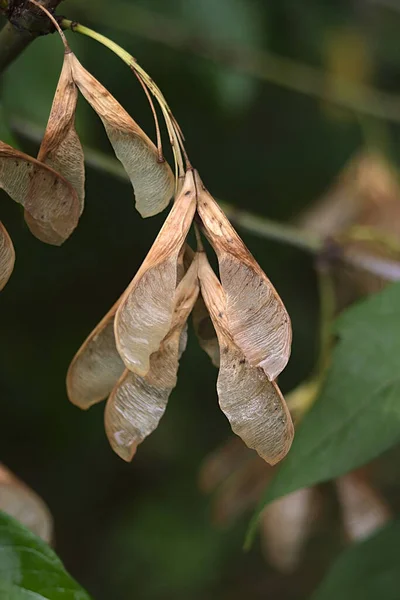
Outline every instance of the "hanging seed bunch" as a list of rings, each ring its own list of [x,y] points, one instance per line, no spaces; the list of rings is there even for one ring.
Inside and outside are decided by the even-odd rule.
[[[71,363],[67,377],[67,388],[70,401],[84,409],[108,397],[105,412],[105,427],[111,446],[126,461],[132,460],[138,446],[157,426],[165,410],[169,396],[176,383],[179,360],[186,346],[188,317],[193,311],[195,327],[202,345],[219,369],[217,388],[220,406],[236,434],[270,464],[275,464],[287,454],[293,438],[292,419],[275,380],[290,359],[291,329],[289,316],[275,289],[204,185],[197,171],[192,167],[185,151],[182,132],[159,88],[133,57],[108,39],[106,44],[125,60],[140,81],[150,101],[156,123],[157,147],[110,94],[79,62],[70,49],[63,33],[51,14],[41,6],[57,27],[64,43],[64,62],[48,124],[37,160],[4,145],[0,149],[0,183],[11,197],[23,205],[28,226],[39,239],[52,244],[60,244],[71,234],[84,207],[84,171],[82,150],[74,125],[78,89],[101,118],[115,153],[129,175],[135,192],[136,206],[143,217],[151,216],[164,209],[175,191],[174,204],[144,262],[126,290],[84,343]],[[164,118],[175,162],[175,179],[163,156],[160,131],[151,96],[156,98]],[[219,275],[211,268],[202,244],[204,233],[218,259]],[[63,25],[104,42],[105,38],[82,26],[63,20]],[[193,223],[197,238],[196,253],[188,247],[186,240]],[[3,255],[12,255],[9,239],[5,237]]]
[[[84,209],[85,183],[84,154],[75,127],[75,114],[79,90],[101,119],[115,153],[127,172],[134,188],[137,209],[143,217],[155,215],[166,207],[174,193],[174,176],[162,153],[116,100],[80,63],[69,47],[63,32],[59,29],[65,48],[63,64],[44,136],[36,159],[0,141],[0,186],[15,201],[23,206],[25,220],[32,233],[43,242],[59,246],[72,234]],[[2,224],[0,222],[0,289],[5,285],[13,269],[15,256],[12,243]],[[59,28],[53,17],[45,8],[30,0],[50,17]]]
[[[71,364],[67,378],[68,393],[72,402],[82,408],[87,408],[109,396],[105,411],[105,428],[113,449],[125,460],[131,460],[138,446],[157,426],[165,410],[169,395],[176,384],[179,359],[186,345],[186,322],[192,310],[201,343],[219,369],[217,388],[220,406],[230,422],[233,431],[268,462],[274,464],[284,457],[290,447],[293,435],[292,421],[275,379],[287,363],[290,351],[291,333],[289,317],[273,286],[249,252],[216,203],[204,187],[197,172],[190,168],[185,175],[181,189],[163,226],[144,262],[125,292],[84,343]],[[200,243],[196,252],[190,251],[185,241],[195,215],[217,255],[220,277],[215,274]]]

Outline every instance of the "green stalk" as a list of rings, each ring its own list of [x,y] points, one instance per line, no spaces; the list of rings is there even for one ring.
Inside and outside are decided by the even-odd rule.
[[[187,166],[190,165],[185,152],[179,127],[176,122],[165,98],[161,91],[146,71],[142,68],[134,57],[111,39],[85,26],[64,18],[61,22],[61,27],[91,38],[106,47],[119,57],[128,67],[136,73],[157,100],[162,111],[167,128],[174,156],[177,175],[182,176],[185,171],[181,150],[183,150],[186,160]]]

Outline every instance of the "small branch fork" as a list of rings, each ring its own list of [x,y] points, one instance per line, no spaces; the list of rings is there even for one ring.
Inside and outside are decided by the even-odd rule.
[[[14,59],[18,57],[30,43],[40,35],[45,35],[54,31],[54,26],[48,18],[39,8],[34,6],[27,0],[0,0],[0,11],[10,20],[3,28],[0,33],[0,72],[4,71]],[[51,12],[55,10],[62,0],[39,0],[38,3]]]

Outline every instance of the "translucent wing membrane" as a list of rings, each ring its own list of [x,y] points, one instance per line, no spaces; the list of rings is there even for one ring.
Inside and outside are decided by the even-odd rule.
[[[175,303],[174,297],[177,284],[181,252],[194,215],[196,204],[195,190],[192,174],[187,173],[184,185],[161,230],[140,269],[122,297],[115,321],[115,332],[117,348],[128,369],[142,376],[146,374],[150,367],[150,355],[158,349],[160,344],[170,329]]]
[[[57,88],[55,94],[51,111],[46,129],[38,155],[37,159],[51,167],[71,183],[77,194],[79,202],[79,213],[82,213],[84,205],[84,186],[85,180],[84,157],[82,147],[75,129],[75,115],[78,92],[72,76],[71,61],[71,53],[66,52],[64,56],[64,62]],[[46,242],[56,244],[62,243],[63,239],[59,240],[55,232],[26,212],[25,218],[32,232],[39,238]]]
[[[116,348],[114,333],[114,320],[119,300],[97,326],[83,344],[75,356],[69,368],[67,376],[67,389],[70,402],[85,410],[94,404],[103,400],[109,395],[117,381],[121,376],[125,368]]]
[[[143,376],[126,370],[111,394],[106,406],[105,417],[105,428],[111,445],[117,454],[126,461],[130,461],[134,455],[137,447],[157,426],[165,410],[169,396],[176,384],[179,359],[186,344],[186,333],[185,329],[186,321],[198,296],[197,263],[197,257],[178,286],[174,295],[174,309],[170,330],[162,341],[157,351],[151,355],[148,372]]]
[[[0,187],[6,191],[11,198],[22,205],[36,223],[39,231],[43,230],[52,233],[57,241],[52,243],[58,244],[67,239],[76,226],[79,218],[80,210],[79,200],[75,189],[65,178],[48,166],[0,141]]]
[[[13,245],[10,237],[3,224],[0,221],[0,291],[4,288],[10,277],[14,267],[15,259],[15,253]]]
[[[147,217],[157,214],[166,207],[174,193],[174,176],[166,160],[160,162],[157,149],[151,140],[110,93],[83,67],[75,56],[71,53],[69,58],[75,83],[82,94],[101,119],[116,155],[124,167],[130,179],[135,192],[136,208],[143,217]]]
[[[53,521],[49,510],[41,498],[31,489],[10,471],[4,465],[0,464],[0,510],[8,514],[16,519],[48,543],[51,542],[53,534]]]
[[[290,319],[282,301],[270,281],[250,253],[218,205],[205,188],[196,171],[195,173],[198,196],[197,210],[204,226],[204,230],[218,257],[220,276],[226,299],[226,318],[229,324],[229,329],[237,345],[241,349],[250,365],[259,366],[264,370],[270,380],[274,380],[285,367],[289,359],[291,346],[291,328]]]
[[[251,448],[255,449],[262,458],[271,464],[275,464],[287,454],[293,438],[293,424],[285,402],[276,384],[270,381],[261,368],[251,365],[240,348],[236,344],[230,332],[230,326],[227,315],[227,305],[226,294],[203,253],[200,258],[199,273],[201,292],[217,333],[220,347],[220,368],[217,385],[220,406],[230,422],[233,431]]]

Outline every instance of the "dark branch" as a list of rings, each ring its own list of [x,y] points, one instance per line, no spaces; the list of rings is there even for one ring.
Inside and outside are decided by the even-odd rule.
[[[13,60],[37,37],[41,35],[45,35],[54,31],[54,27],[44,13],[27,0],[8,0],[7,4],[1,3],[2,12],[7,15],[9,21],[3,28],[0,33],[0,72],[4,71]],[[53,12],[62,0],[39,0],[41,4]]]

